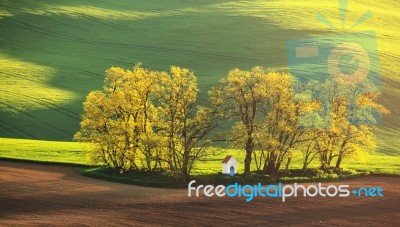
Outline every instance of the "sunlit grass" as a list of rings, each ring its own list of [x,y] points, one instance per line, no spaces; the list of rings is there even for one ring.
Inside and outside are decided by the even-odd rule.
[[[136,20],[159,16],[164,16],[173,15],[172,13],[160,11],[158,12],[151,12],[130,10],[126,10],[120,11],[97,7],[88,6],[82,5],[84,6],[64,6],[53,6],[52,7],[33,10],[26,10],[25,13],[48,16],[55,15],[65,15],[73,17],[91,16],[109,20]]]
[[[85,149],[88,147],[83,144],[74,142],[40,141],[35,140],[15,139],[0,138],[0,157],[16,159],[48,162],[65,163],[82,164],[86,164]]]
[[[364,163],[358,163],[354,161],[348,161],[344,163],[343,164],[343,168],[350,169],[360,170],[364,171],[368,171],[373,173],[386,174],[393,174],[400,175],[400,156],[393,156],[387,155],[375,154],[373,155],[369,155],[366,162]]]
[[[85,157],[88,146],[84,144],[75,142],[63,142],[43,141],[16,139],[12,139],[0,138],[0,157],[27,160],[52,162],[82,164],[88,164]],[[365,171],[381,174],[393,174],[400,175],[400,156],[394,156],[379,154],[370,154],[363,163],[356,160],[344,160],[341,168]],[[212,148],[208,151],[211,155],[197,162],[192,173],[194,175],[215,174],[221,171],[222,161],[226,155],[233,155],[238,161],[238,173],[243,172],[244,168],[244,159],[245,155],[244,151],[236,149],[230,149]],[[297,158],[291,165],[291,169],[301,169],[302,165],[301,160]],[[308,167],[313,168],[318,168],[320,163],[316,160]],[[256,169],[253,162],[252,170]]]
[[[0,19],[4,17],[9,17],[13,16],[13,14],[6,10],[1,10],[0,8]]]
[[[396,155],[387,155],[378,153],[380,154],[370,154],[364,158],[365,160],[360,161],[355,158],[344,160],[341,167],[345,169],[351,169],[355,170],[368,171],[373,173],[384,174],[393,174],[400,175],[400,156]],[[216,148],[211,150],[215,152],[215,155],[212,156],[203,161],[199,161],[195,167],[193,172],[195,175],[209,173],[215,173],[221,171],[221,163],[223,159],[226,155],[232,155],[239,161],[238,168],[239,173],[244,171],[244,164],[245,154],[243,150],[231,149],[220,149]],[[290,166],[291,169],[302,169],[302,156],[299,159],[293,160]],[[313,161],[309,166],[309,168],[316,168],[321,167],[317,157]],[[252,171],[256,170],[254,163],[252,163]],[[335,165],[336,159],[332,160],[332,165]],[[285,164],[284,162],[281,168],[284,168]]]
[[[394,155],[399,155],[400,153],[400,149],[399,151],[400,145],[400,140],[399,133],[397,129],[390,128],[386,128],[380,130],[377,137],[377,144],[378,150],[382,153]]]
[[[33,99],[27,99],[28,96],[59,104],[67,103],[75,98],[74,92],[53,87],[51,84],[45,84],[55,75],[55,69],[45,66],[36,64],[29,62],[16,59],[0,53],[0,67],[1,71],[0,80],[0,91],[1,95],[0,104],[0,108],[4,111],[14,112],[27,111],[35,109],[48,108],[45,106],[41,105]]]

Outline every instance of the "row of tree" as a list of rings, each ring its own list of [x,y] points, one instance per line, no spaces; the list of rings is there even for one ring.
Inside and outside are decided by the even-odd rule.
[[[215,137],[227,141],[233,146],[245,151],[244,174],[250,174],[252,161],[255,164],[257,171],[276,179],[282,164],[288,169],[293,158],[302,154],[304,171],[315,158],[319,158],[323,170],[331,168],[332,161],[336,158],[336,167],[340,168],[341,161],[348,157],[362,154],[375,148],[373,127],[366,123],[373,123],[376,113],[387,114],[387,110],[376,102],[380,93],[368,80],[357,84],[344,84],[332,79],[322,84],[314,83],[300,84],[290,74],[267,71],[258,66],[249,71],[235,69],[230,71],[227,78],[221,80],[219,85],[208,90],[209,104],[205,106],[197,105],[198,90],[196,76],[187,69],[172,66],[169,73],[150,70],[137,64],[132,71],[113,67],[106,71],[105,85],[103,91],[94,91],[89,94],[85,102],[80,131],[74,136],[78,141],[89,142],[93,145],[89,157],[95,162],[100,162],[117,169],[149,170],[163,169],[184,180],[188,180],[195,162],[208,154],[207,149]],[[211,137],[210,132],[217,127],[222,127],[228,119],[233,127],[229,130],[218,129]]]

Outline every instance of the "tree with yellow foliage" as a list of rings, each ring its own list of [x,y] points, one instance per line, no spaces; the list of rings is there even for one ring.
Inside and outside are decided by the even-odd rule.
[[[305,112],[316,107],[316,103],[312,102],[302,102],[296,99],[293,94],[292,89],[294,81],[290,74],[271,71],[266,76],[267,86],[268,86],[266,98],[262,104],[261,111],[264,119],[261,125],[261,135],[259,143],[262,150],[268,151],[265,159],[263,172],[270,175],[272,179],[276,179],[283,162],[286,161],[286,168],[287,170],[293,157],[297,156],[298,148],[305,139],[306,141],[308,130],[300,125],[300,116]]]
[[[197,96],[198,92],[196,76],[190,71],[181,67],[172,66],[169,73],[162,73],[161,77],[160,90],[158,96],[158,108],[159,118],[157,121],[157,130],[160,137],[164,138],[166,150],[166,154],[162,156],[162,161],[168,164],[169,169],[177,176],[184,180],[188,180],[195,161],[203,157],[207,154],[205,150],[212,140],[205,138],[210,131],[216,127],[216,121],[215,112],[208,108],[196,106]]]
[[[74,136],[77,141],[90,142],[95,146],[89,156],[92,160],[96,162],[100,161],[113,168],[120,169],[139,169],[138,162],[145,156],[147,157],[151,151],[150,143],[147,139],[153,132],[153,123],[157,116],[156,109],[153,102],[154,98],[154,94],[159,88],[158,73],[142,68],[141,65],[136,65],[132,71],[119,68],[113,67],[106,71],[105,85],[103,91],[94,91],[89,94],[84,104],[84,112],[82,116],[81,127],[80,131]]]
[[[249,71],[243,71],[238,69],[234,69],[229,72],[227,78],[220,81],[221,85],[212,89],[209,93],[214,106],[220,106],[226,118],[238,120],[233,129],[234,133],[231,140],[236,146],[243,147],[246,153],[244,163],[244,174],[250,174],[250,168],[253,152],[255,148],[255,139],[259,125],[258,126],[261,105],[265,100],[267,92],[266,73],[261,67],[256,67]]]
[[[355,84],[343,84],[333,78],[322,84],[314,83],[303,85],[297,82],[290,74],[272,71],[266,72],[262,67],[255,67],[250,71],[234,69],[229,72],[227,78],[221,80],[221,84],[209,91],[211,107],[197,106],[198,89],[196,75],[187,69],[172,66],[169,72],[161,72],[145,69],[139,63],[131,71],[113,67],[106,71],[105,85],[103,91],[92,91],[85,100],[80,131],[76,133],[75,139],[84,142],[89,142],[94,146],[89,156],[94,162],[101,162],[115,169],[165,169],[180,179],[187,181],[196,161],[207,155],[206,149],[211,142],[208,135],[215,128],[222,117],[235,121],[229,139],[235,146],[243,149],[245,153],[244,175],[250,174],[253,157],[258,170],[276,180],[283,162],[287,173],[292,160],[304,156],[303,173],[314,158],[318,157],[324,170],[330,170],[332,161],[336,159],[336,168],[340,168],[342,161],[347,158],[365,154],[375,148],[374,127],[366,123],[374,123],[376,113],[385,114],[390,113],[376,101],[380,94],[374,85],[366,80]],[[300,88],[301,92],[294,94],[293,86]],[[319,100],[309,100],[317,94]]]
[[[316,105],[312,102],[304,103],[295,101],[292,92],[292,79],[290,75],[285,73],[279,73],[274,71],[266,72],[262,67],[256,67],[249,71],[244,71],[237,69],[230,71],[227,79],[222,79],[220,86],[212,89],[210,93],[214,103],[222,104],[226,118],[237,120],[233,127],[233,132],[229,141],[232,141],[235,146],[244,148],[246,154],[244,162],[245,166],[245,174],[250,174],[250,165],[252,160],[252,156],[254,156],[257,168],[262,169],[263,173],[268,174],[275,180],[282,163],[286,160],[291,160],[295,153],[295,146],[301,142],[304,131],[299,125],[299,117],[301,113]]]
[[[206,147],[210,144],[210,140],[206,137],[211,130],[216,127],[216,111],[196,105],[198,91],[196,78],[192,71],[172,65],[170,73],[148,70],[137,64],[132,71],[113,67],[106,71],[106,76],[104,90],[91,92],[84,103],[84,112],[82,118],[80,131],[75,135],[75,139],[84,142],[90,142],[94,146],[89,156],[96,162],[102,162],[115,169],[145,169],[150,170],[158,168],[170,171],[175,176],[184,180],[188,180],[195,161],[206,155]]]
[[[357,83],[342,83],[334,78],[314,88],[319,90],[319,97],[329,114],[322,113],[319,119],[323,121],[325,125],[321,128],[315,128],[314,132],[317,136],[310,144],[318,153],[322,170],[328,170],[331,166],[331,162],[336,158],[336,168],[340,168],[340,165],[345,158],[350,157],[362,159],[371,151],[375,150],[375,140],[373,130],[375,129],[374,124],[376,124],[376,114],[384,115],[390,113],[385,107],[377,103],[377,99],[380,94],[379,90],[372,83],[367,80]]]

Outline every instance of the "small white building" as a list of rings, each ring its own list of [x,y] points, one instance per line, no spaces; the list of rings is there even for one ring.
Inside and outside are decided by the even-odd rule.
[[[238,163],[236,159],[231,155],[227,155],[222,162],[222,174],[227,174],[233,176],[236,174],[237,174],[237,165]]]

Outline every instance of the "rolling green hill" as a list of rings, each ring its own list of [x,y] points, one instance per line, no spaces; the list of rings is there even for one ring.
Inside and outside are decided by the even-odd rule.
[[[156,0],[152,1],[126,0],[67,0],[52,1],[48,0],[0,0],[0,137],[69,141],[78,129],[83,100],[91,90],[101,89],[105,70],[112,66],[131,68],[134,63],[141,62],[147,67],[167,71],[170,65],[178,65],[193,70],[199,78],[199,87],[203,92],[200,96],[200,103],[206,100],[206,90],[234,67],[249,69],[256,65],[283,71],[288,71],[288,62],[285,47],[287,41],[293,39],[336,34],[341,31],[329,28],[314,18],[319,11],[337,27],[341,27],[340,15],[336,1],[320,0],[303,1],[287,0],[229,0]],[[382,101],[393,113],[383,119],[378,136],[380,152],[400,155],[400,142],[397,138],[400,131],[399,105],[400,89],[400,54],[399,2],[395,0],[384,0],[377,2],[362,0],[350,0],[344,30],[348,31],[357,20],[368,10],[372,11],[374,17],[351,31],[374,30],[377,34],[381,71],[384,84]]]

